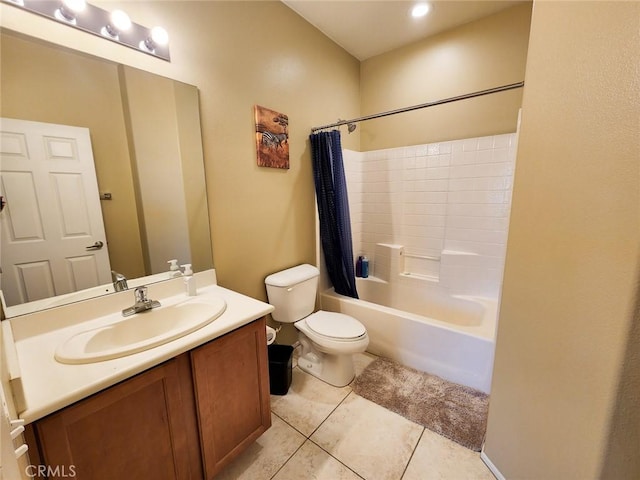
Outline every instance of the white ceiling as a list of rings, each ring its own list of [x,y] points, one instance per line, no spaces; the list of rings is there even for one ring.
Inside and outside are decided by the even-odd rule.
[[[361,61],[373,56],[392,50],[446,30],[492,14],[522,2],[523,0],[508,1],[440,0],[430,0],[431,12],[425,17],[416,20],[410,16],[410,9],[419,1],[386,0],[281,0],[288,6],[355,57]]]

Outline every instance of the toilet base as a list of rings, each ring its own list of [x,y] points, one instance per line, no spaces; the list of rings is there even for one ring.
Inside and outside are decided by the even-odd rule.
[[[340,387],[348,385],[355,378],[355,373],[352,354],[329,354],[318,351],[304,334],[300,333],[300,342],[302,346],[302,351],[298,361],[298,367],[302,370],[333,386]]]

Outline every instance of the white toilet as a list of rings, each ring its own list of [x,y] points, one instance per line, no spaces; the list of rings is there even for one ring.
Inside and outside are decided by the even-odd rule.
[[[322,311],[312,313],[315,307],[319,270],[312,265],[304,264],[269,275],[265,280],[269,303],[274,306],[273,319],[282,323],[293,323],[298,330],[302,351],[297,364],[303,370],[332,385],[340,387],[349,384],[354,377],[353,354],[364,352],[370,342],[364,325],[354,318],[344,314]]]

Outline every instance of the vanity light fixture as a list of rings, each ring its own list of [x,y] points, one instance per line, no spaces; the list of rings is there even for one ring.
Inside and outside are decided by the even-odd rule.
[[[170,62],[167,30],[160,27],[148,28],[133,22],[125,12],[121,10],[108,11],[90,4],[83,0],[63,0],[59,1],[27,0],[0,0],[2,2],[76,28]]]

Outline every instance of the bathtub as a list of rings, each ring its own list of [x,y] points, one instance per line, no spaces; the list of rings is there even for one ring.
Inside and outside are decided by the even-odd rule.
[[[391,283],[372,277],[356,280],[360,300],[336,294],[332,288],[320,294],[320,305],[323,310],[345,313],[357,319],[366,326],[370,340],[368,351],[373,354],[393,359],[407,366],[439,376],[453,382],[464,385],[489,393],[490,389],[494,351],[497,310],[497,300],[479,297],[451,295],[437,283],[427,279],[403,274],[398,282]]]

